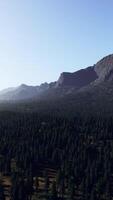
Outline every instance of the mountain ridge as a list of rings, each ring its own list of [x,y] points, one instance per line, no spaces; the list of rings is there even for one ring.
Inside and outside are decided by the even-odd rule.
[[[86,68],[73,72],[62,72],[59,77],[57,81],[50,83],[42,83],[41,85],[37,86],[30,86],[25,84],[21,84],[20,86],[12,88],[10,88],[0,91],[0,100],[9,100],[7,101],[14,100],[24,100],[36,98],[43,98],[43,96],[47,96],[47,98],[49,94],[49,98],[53,96],[59,97],[64,96],[71,93],[74,94],[79,91],[82,91],[91,87],[93,88],[94,86],[107,81],[112,81],[113,79],[113,54],[112,54],[103,58],[95,64]]]

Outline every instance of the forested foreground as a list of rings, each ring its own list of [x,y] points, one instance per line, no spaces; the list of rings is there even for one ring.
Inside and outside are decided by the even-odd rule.
[[[40,199],[61,200],[111,200],[113,195],[113,117],[91,116],[93,115],[86,116],[82,116],[78,114],[70,118],[70,116],[51,115],[49,112],[45,114],[31,113],[1,112],[0,113],[0,200],[36,200]]]

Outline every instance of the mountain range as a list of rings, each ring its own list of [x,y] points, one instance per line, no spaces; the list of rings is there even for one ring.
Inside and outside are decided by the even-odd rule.
[[[100,85],[104,85],[104,88],[109,85],[113,86],[112,85],[113,77],[113,54],[112,54],[105,57],[98,62],[92,66],[77,71],[72,73],[68,72],[62,72],[60,76],[57,81],[50,83],[44,83],[39,86],[30,86],[23,84],[17,87],[5,89],[5,90],[0,91],[0,100],[2,101],[6,100],[7,101],[16,101],[32,99],[42,99],[49,96],[49,98],[57,97],[57,98],[66,96],[71,94],[71,95],[79,93],[85,91],[89,91],[94,90],[95,87],[100,89]]]

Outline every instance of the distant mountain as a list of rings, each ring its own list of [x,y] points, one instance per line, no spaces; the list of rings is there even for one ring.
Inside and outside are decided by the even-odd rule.
[[[1,91],[0,94],[0,100],[19,100],[30,99],[36,97],[38,95],[39,95],[47,89],[48,89],[48,84],[44,83],[46,84],[43,84],[39,86],[30,86],[23,84],[20,85],[20,86],[13,88],[9,88]]]
[[[113,78],[113,54],[105,57],[94,65],[89,67],[72,73],[66,72],[61,73],[61,74],[58,80],[52,83],[44,83],[39,86],[30,86],[23,84],[18,87],[5,89],[0,92],[0,100],[9,100],[7,101],[16,100],[23,100],[41,98],[56,98],[64,96],[70,94],[75,94],[78,92],[91,89],[93,90],[93,87],[97,86],[98,88],[98,85],[104,83],[104,87],[105,87],[105,83],[110,82],[112,82]]]

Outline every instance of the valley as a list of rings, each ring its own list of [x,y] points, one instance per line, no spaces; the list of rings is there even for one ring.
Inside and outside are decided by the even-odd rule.
[[[60,87],[57,81],[57,87],[54,88],[54,84],[52,84],[52,88],[47,89],[41,98],[34,98],[15,101],[1,101],[0,106],[0,171],[1,175],[0,184],[0,200],[68,200],[108,200],[113,198],[113,143],[113,106],[112,69],[113,65],[112,60],[112,56],[108,56],[98,63],[97,64],[98,78],[89,84],[81,87],[65,85],[67,82],[72,84],[74,79],[77,84],[78,79],[76,78],[81,76],[81,71],[75,73],[73,80],[68,82],[68,73],[66,76],[66,83],[63,77],[60,78]],[[92,68],[87,68],[85,74],[89,73]],[[26,86],[22,84],[21,88],[25,90]],[[103,68],[106,63],[110,65]]]

